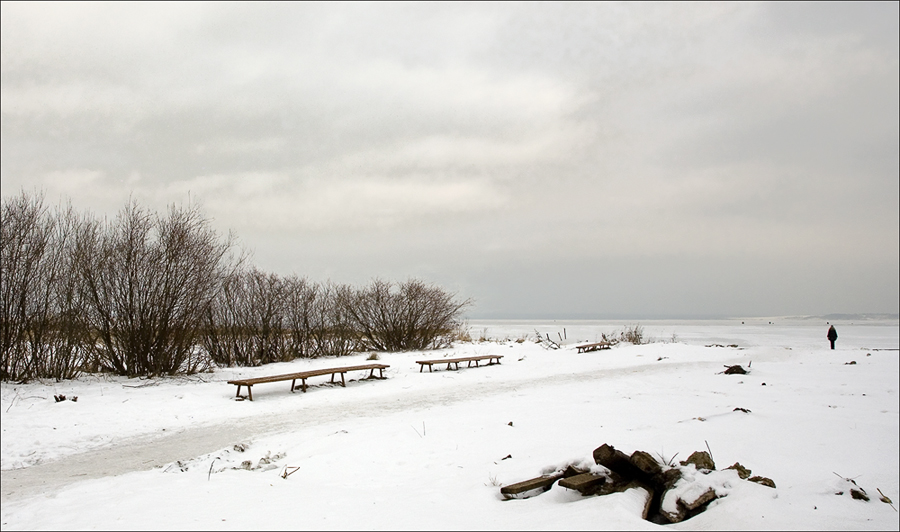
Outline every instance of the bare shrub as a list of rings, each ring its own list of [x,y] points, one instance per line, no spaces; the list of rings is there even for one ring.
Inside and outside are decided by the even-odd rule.
[[[370,286],[354,291],[349,299],[345,300],[347,309],[367,348],[384,351],[393,351],[440,348],[449,345],[462,326],[460,314],[470,301],[456,301],[454,295],[438,287],[413,278],[403,283],[394,284],[376,279]]]
[[[348,303],[352,298],[352,289],[348,286],[328,282],[319,287],[310,307],[309,318],[309,327],[310,353],[311,357],[340,356],[346,356],[357,350],[363,350],[364,346],[360,342],[360,335],[354,327],[354,322],[349,312],[350,307]]]
[[[236,272],[224,277],[219,295],[207,311],[207,327],[204,339],[204,346],[217,364],[223,365],[254,366],[293,358],[286,350],[285,307],[285,283],[276,275],[263,272],[255,268],[249,270]]]
[[[632,344],[637,345],[644,343],[644,334],[642,326],[638,324],[626,327],[619,335],[619,340],[632,343]]]
[[[34,378],[54,378],[58,380],[78,376],[83,355],[82,343],[85,330],[81,320],[82,310],[74,275],[73,256],[76,234],[80,221],[70,206],[50,212],[45,206],[43,194],[30,195],[23,193],[4,202],[0,216],[0,329],[0,379],[24,381]]]
[[[315,356],[315,350],[311,335],[311,323],[312,315],[319,289],[317,285],[295,275],[284,278],[285,320],[285,326],[287,330],[287,344],[286,349],[292,358],[309,358]]]
[[[131,376],[173,374],[192,371],[200,365],[195,348],[201,337],[206,313],[216,293],[227,266],[226,254],[231,247],[231,238],[221,241],[197,207],[170,207],[166,217],[154,215],[131,200],[113,222],[85,227],[80,240],[85,252],[79,254],[79,270],[87,303],[89,325],[98,337],[92,346],[100,366],[121,375]]]

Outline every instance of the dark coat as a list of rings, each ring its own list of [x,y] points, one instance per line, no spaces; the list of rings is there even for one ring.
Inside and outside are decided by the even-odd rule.
[[[831,341],[835,341],[838,337],[838,335],[834,326],[830,326],[830,327],[827,334],[827,338]]]

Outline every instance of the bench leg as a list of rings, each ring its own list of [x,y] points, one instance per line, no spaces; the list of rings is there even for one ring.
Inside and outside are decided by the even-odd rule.
[[[296,379],[293,379],[292,382],[291,389],[291,393],[294,393]]]
[[[250,401],[252,401],[253,400],[252,395],[252,387],[251,385],[247,385],[248,395]]]
[[[341,383],[342,387],[345,387],[345,381],[344,376],[345,372],[341,372]]]
[[[237,390],[236,397],[240,397],[240,392],[242,385],[237,385]]]
[[[307,388],[305,380],[307,379],[303,378],[300,380],[302,381],[301,388],[304,393],[305,393]]]
[[[384,379],[383,374],[383,368],[379,368],[380,375],[380,379]]]

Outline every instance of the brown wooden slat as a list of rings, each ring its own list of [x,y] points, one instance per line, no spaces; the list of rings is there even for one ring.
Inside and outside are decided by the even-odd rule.
[[[528,491],[542,488],[546,490],[550,488],[554,482],[559,479],[561,475],[543,477],[543,476],[501,487],[500,494],[509,495],[514,495]]]
[[[426,364],[430,365],[432,364],[453,363],[477,361],[484,360],[497,359],[499,364],[499,359],[505,355],[481,355],[481,356],[450,358],[431,360],[415,361],[422,365]]]
[[[271,376],[243,379],[229,380],[227,384],[242,385],[252,385],[262,383],[266,383],[307,378],[315,376],[348,372],[346,371],[385,369],[390,365],[380,364],[369,364],[367,365],[349,366],[345,367],[311,370],[300,372]]]

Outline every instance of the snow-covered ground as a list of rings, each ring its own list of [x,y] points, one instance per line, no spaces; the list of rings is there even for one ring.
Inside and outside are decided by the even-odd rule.
[[[620,344],[612,349],[579,354],[574,347],[626,326],[629,322],[525,321],[471,321],[472,341],[444,351],[380,354],[380,362],[390,365],[385,380],[360,380],[362,373],[350,374],[346,389],[327,384],[328,377],[313,378],[308,393],[289,393],[289,382],[255,385],[253,401],[236,401],[229,379],[364,363],[368,353],[340,359],[298,361],[255,368],[222,369],[193,377],[145,380],[90,376],[63,383],[2,384],[2,529],[653,529],[661,526],[642,520],[634,491],[590,498],[558,486],[536,497],[504,501],[498,487],[538,476],[545,468],[591,460],[592,450],[606,442],[627,453],[640,449],[676,462],[709,446],[719,469],[738,462],[777,483],[774,489],[734,478],[718,487],[728,495],[713,502],[705,512],[670,529],[900,529],[898,387],[898,322],[837,323],[837,350],[828,350],[825,321],[772,319],[747,320],[643,322],[647,345]],[[503,354],[501,365],[449,371],[420,372],[416,360],[474,354]],[[869,503],[851,499],[845,478],[851,478],[871,496]],[[748,375],[723,375],[724,365],[750,367]],[[536,332],[561,344],[559,350],[535,342]],[[878,489],[895,503],[881,503]],[[78,400],[54,401],[59,393]]]

